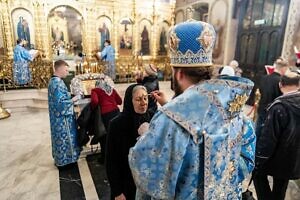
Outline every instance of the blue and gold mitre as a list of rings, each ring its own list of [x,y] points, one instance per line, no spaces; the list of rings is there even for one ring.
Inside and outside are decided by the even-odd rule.
[[[168,36],[168,43],[170,51],[171,66],[176,67],[191,67],[212,66],[212,53],[216,37],[216,33],[212,25],[205,22],[193,20],[189,20],[178,24],[170,28]]]

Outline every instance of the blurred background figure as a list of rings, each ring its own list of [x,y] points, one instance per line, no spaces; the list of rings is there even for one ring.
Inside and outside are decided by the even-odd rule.
[[[289,180],[300,179],[300,131],[299,133],[300,125],[300,94],[299,89],[300,79],[300,75],[298,71],[293,72],[288,70],[281,78],[279,83],[280,89],[283,95],[275,99],[275,101],[268,107],[266,120],[260,137],[258,138],[256,150],[256,172],[254,178],[254,183],[258,199],[259,200],[265,200],[269,199],[276,200],[284,200]],[[273,185],[271,190],[267,175],[273,176]]]
[[[98,55],[99,58],[100,56],[100,59],[106,62],[105,68],[106,66],[105,73],[107,75],[114,80],[115,80],[116,76],[115,67],[115,50],[111,45],[111,44],[110,40],[105,40],[104,45],[104,47],[100,54],[99,52]]]
[[[285,74],[285,73],[288,69],[289,68],[288,61],[282,58],[278,58],[274,63],[275,69],[273,73],[268,75],[263,76],[260,81],[259,88],[261,96],[261,98],[258,105],[258,117],[256,123],[256,135],[258,139],[260,135],[262,127],[264,126],[264,122],[266,118],[266,110],[269,104],[273,102],[273,100],[282,94],[279,88],[279,86],[280,76]]]
[[[37,50],[35,54],[31,54],[29,50],[25,49],[24,47],[27,43],[26,41],[22,39],[18,39],[17,42],[17,44],[14,49],[13,61],[13,75],[15,84],[20,85],[24,85],[28,84],[31,80],[31,74],[29,68],[29,62],[34,60],[34,59],[38,54]]]
[[[220,69],[220,73],[219,77],[228,76],[235,76],[235,72],[233,67],[229,66],[225,66],[221,68]]]
[[[242,76],[242,72],[243,72],[241,68],[239,67],[239,63],[235,60],[233,60],[229,63],[229,67],[230,66],[234,69],[235,75],[236,76],[242,77],[240,76]]]
[[[147,90],[143,85],[133,84],[128,87],[125,92],[123,112],[111,121],[107,141],[106,164],[107,176],[110,184],[111,190],[111,199],[120,200],[127,200],[135,199],[136,188],[130,169],[129,170],[128,157],[129,149],[134,146],[139,136],[138,131],[138,127],[145,122],[150,122],[151,116],[147,110],[148,106],[148,97]]]
[[[120,113],[118,106],[122,104],[122,100],[121,98],[114,88],[107,83],[104,79],[100,79],[96,81],[95,88],[91,90],[91,104],[92,108],[94,108],[99,105],[100,106],[101,116],[104,125],[106,130],[107,133],[110,121]],[[106,133],[104,136],[100,137],[101,152],[99,160],[99,161],[102,165],[104,162],[106,146]]]
[[[137,82],[141,84],[146,87],[148,94],[149,94],[154,91],[159,90],[159,85],[157,69],[153,64],[149,64],[149,65],[144,66],[144,70],[142,74],[142,76],[137,78]],[[156,112],[157,108],[157,104],[155,99],[151,96],[149,96],[148,111],[154,114]]]

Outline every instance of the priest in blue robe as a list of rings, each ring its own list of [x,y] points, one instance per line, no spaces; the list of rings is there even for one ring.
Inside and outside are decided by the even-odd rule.
[[[48,96],[49,112],[51,132],[52,151],[52,155],[55,161],[55,165],[59,167],[62,166],[77,162],[80,155],[81,149],[77,143],[77,130],[76,121],[73,103],[79,99],[76,95],[72,99],[62,78],[65,78],[68,74],[68,65],[64,60],[59,60],[54,63],[54,67],[55,71],[53,76],[50,80],[48,87]]]
[[[16,47],[15,47],[13,53],[14,51],[13,60],[14,60],[13,65],[13,72],[14,82],[18,85],[24,85],[28,84],[31,80],[31,74],[29,68],[29,62],[34,60],[35,55],[31,55],[28,50],[23,47],[26,45],[26,41],[18,38]]]
[[[110,40],[105,40],[104,45],[105,46],[101,53],[101,59],[106,62],[105,68],[106,66],[105,73],[107,75],[114,80],[116,78],[115,65],[115,50],[112,46]]]
[[[129,163],[137,189],[136,199],[140,200],[155,199],[165,199],[192,200],[196,199],[213,200],[234,200],[241,199],[242,187],[242,182],[254,167],[255,144],[256,138],[251,120],[247,119],[244,115],[242,109],[254,85],[252,81],[239,77],[226,77],[209,81],[212,69],[212,52],[216,36],[213,26],[205,22],[191,20],[178,24],[169,31],[168,43],[170,51],[171,63],[173,74],[173,84],[175,96],[170,102],[166,102],[163,92],[158,91],[151,93],[162,106],[151,121],[148,130],[144,124],[140,128],[141,137],[130,151],[129,156]]]

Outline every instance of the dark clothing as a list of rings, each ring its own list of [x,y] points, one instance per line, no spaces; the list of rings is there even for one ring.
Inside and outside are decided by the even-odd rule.
[[[255,188],[258,199],[259,200],[284,200],[285,198],[286,191],[289,181],[288,179],[279,179],[275,177],[273,177],[273,185],[272,190],[271,190],[267,175],[263,173],[256,174],[256,177],[253,179],[254,181]]]
[[[256,166],[265,171],[269,175],[284,179],[296,179],[300,178],[300,114],[300,92],[296,92],[294,93],[288,94],[277,98],[268,110],[263,133],[257,142],[256,153]]]
[[[108,95],[105,91],[100,88],[93,88],[91,92],[91,103],[92,107],[95,107],[96,105],[100,105],[101,109],[101,114],[105,114],[116,110],[119,110],[118,105],[120,105],[122,104],[122,100],[118,93],[113,89],[113,91],[111,95]]]
[[[108,127],[111,120],[118,115],[120,111],[119,110],[118,105],[122,105],[122,100],[118,93],[113,89],[111,95],[108,95],[103,89],[99,88],[93,88],[91,92],[91,105],[93,108],[98,105],[100,106],[101,110],[101,115],[103,123],[105,127],[106,132],[108,132]],[[99,140],[101,148],[100,163],[103,163],[104,161],[105,156],[106,152],[106,134],[99,139]]]
[[[108,113],[102,114],[102,120],[105,127],[105,131],[106,129],[108,133],[108,128],[111,120],[118,116],[120,112],[119,109]],[[101,137],[100,138],[99,142],[100,142],[101,149],[100,162],[100,163],[104,163],[106,152],[107,135],[108,134],[106,134]]]
[[[267,108],[274,100],[276,98],[281,95],[282,95],[282,91],[281,93],[279,86],[280,77],[281,77],[279,73],[275,72],[271,73],[273,74],[263,76],[260,82],[260,86],[259,88],[261,95],[261,97],[258,108],[258,114],[263,113],[265,113]]]
[[[144,86],[146,87],[148,94],[156,90],[159,90],[159,84],[158,77],[156,76],[147,76],[143,78],[143,79],[140,83]],[[148,100],[148,111],[152,112],[150,113],[155,113],[157,110],[157,104],[155,100],[155,99],[150,96]]]
[[[89,140],[89,139],[88,135],[93,136],[92,141],[91,139],[91,144],[96,144],[100,141],[100,137],[101,137],[106,134],[106,130],[104,125],[102,119],[100,112],[100,108],[98,105],[96,108],[92,109],[90,105],[91,104],[89,104],[85,106],[85,108],[81,111],[80,115],[77,120],[78,128],[78,144],[81,146],[85,145]]]
[[[274,99],[281,95],[282,95],[282,93],[279,88],[280,74],[276,72],[271,73],[273,74],[263,76],[260,82],[260,86],[259,89],[261,94],[261,98],[259,102],[258,109],[258,119],[256,123],[256,131],[257,139],[260,135],[263,127],[266,115],[266,110],[269,105],[274,101]]]
[[[272,191],[273,199],[285,199],[274,197],[275,195],[280,196],[279,193],[284,196],[286,188],[286,182],[291,179],[300,179],[300,110],[300,92],[295,92],[288,94],[279,97],[271,104],[267,111],[267,116],[263,130],[261,135],[257,142],[256,153],[256,166],[259,176],[255,176],[254,181],[257,191],[261,191],[261,199],[265,199],[263,191],[269,192],[265,188],[267,175],[273,176],[278,183],[274,187]]]
[[[109,131],[107,139],[106,165],[107,175],[111,189],[111,198],[113,199],[123,193],[125,195],[126,199],[131,200],[135,199],[136,186],[135,186],[129,166],[128,159],[129,149],[135,145],[139,136],[137,130],[141,124],[145,122],[149,122],[151,117],[147,111],[145,114],[138,114],[134,112],[132,100],[132,89],[138,84],[135,84],[128,87],[125,93],[124,102],[123,112],[111,121],[109,128]]]

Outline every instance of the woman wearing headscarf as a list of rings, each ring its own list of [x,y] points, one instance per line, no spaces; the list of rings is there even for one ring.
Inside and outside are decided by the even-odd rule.
[[[146,87],[148,93],[150,93],[154,91],[159,90],[159,85],[157,69],[153,64],[149,64],[144,67],[144,71],[142,77],[138,78],[137,79],[137,83],[141,84]],[[149,111],[154,114],[157,110],[158,107],[157,106],[156,100],[152,97],[149,98],[148,111]]]
[[[101,114],[102,120],[106,130],[108,131],[109,122],[120,113],[118,106],[122,104],[122,100],[118,93],[117,93],[115,89],[113,89],[111,85],[109,85],[105,79],[101,78],[102,79],[97,80],[94,89],[92,89],[91,94],[91,104],[92,108],[94,108],[99,105],[100,107]],[[101,155],[98,162],[102,163],[104,162],[106,146],[106,135],[105,135],[100,138],[101,151]]]
[[[148,106],[148,99],[147,90],[143,85],[133,84],[128,87],[125,93],[124,102],[123,112],[111,121],[107,140],[106,167],[107,174],[111,189],[111,199],[120,200],[130,200],[135,199],[135,195],[136,189],[131,172],[129,166],[128,161],[128,157],[129,149],[134,146],[139,136],[138,132],[139,126],[145,122],[150,122],[151,116],[147,110]]]

